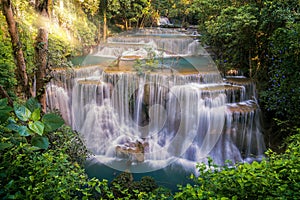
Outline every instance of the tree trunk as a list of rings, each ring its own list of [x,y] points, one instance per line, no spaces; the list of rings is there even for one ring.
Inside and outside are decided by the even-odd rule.
[[[103,16],[102,15],[103,19],[103,33],[102,38],[103,36],[103,42],[106,42],[107,34],[107,8],[108,4],[107,0],[101,0],[99,6],[100,11],[101,9],[101,13]]]
[[[248,59],[249,63],[249,77],[252,78],[252,62],[251,49],[249,49]]]
[[[36,9],[43,19],[38,30],[38,35],[37,35],[35,47],[36,59],[37,68],[36,73],[36,96],[40,103],[44,112],[46,111],[46,95],[45,88],[46,84],[50,81],[47,78],[48,52],[48,35],[47,22],[49,18],[48,6],[49,0],[42,0],[37,6],[36,4]]]
[[[107,7],[108,5],[107,0],[102,0],[104,1],[101,1],[103,8],[102,7],[103,11],[103,41],[106,42],[107,34]]]
[[[106,8],[103,13],[103,38],[104,42],[106,42],[107,34],[107,14],[106,16],[107,12],[106,14]]]
[[[97,42],[97,44],[100,44],[101,40],[101,22],[99,22],[98,29]]]
[[[20,91],[24,94],[25,99],[30,97],[31,95],[29,83],[27,74],[26,69],[26,65],[23,52],[22,50],[22,46],[19,38],[16,21],[15,21],[12,9],[12,5],[11,0],[2,0],[2,3],[3,13],[6,18],[8,29],[11,39],[13,51],[13,53],[16,63],[17,68],[16,70],[16,74],[18,82],[18,87]]]
[[[7,98],[8,102],[8,105],[12,107],[13,107],[13,101],[8,94],[4,88],[0,85],[0,98]]]
[[[129,28],[128,27],[128,20],[127,19],[123,20],[125,21],[125,29],[127,32]]]

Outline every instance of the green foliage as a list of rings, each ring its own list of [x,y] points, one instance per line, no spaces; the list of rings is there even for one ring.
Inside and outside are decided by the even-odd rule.
[[[283,120],[289,119],[291,123],[290,125],[299,126],[299,117],[298,113],[300,112],[300,89],[299,85],[300,79],[300,31],[300,24],[291,24],[284,28],[278,28],[273,34],[270,40],[270,50],[268,55],[266,55],[269,59],[268,75],[269,75],[268,89],[262,92],[261,93],[262,103],[268,111],[272,113],[274,117]]]
[[[7,107],[8,101],[5,97],[4,99],[0,99],[0,123],[2,123],[6,122],[10,115],[10,112],[14,109],[12,108],[8,106]]]
[[[97,12],[99,8],[100,2],[100,0],[77,0],[80,4],[83,9],[85,13],[89,13],[92,16],[94,16]]]
[[[106,2],[107,4],[108,18],[113,18],[115,23],[120,24],[124,24],[124,27],[127,28],[134,27],[138,28],[143,27],[145,20],[145,18],[149,17],[149,15],[151,11],[151,5],[149,1],[145,0],[138,0],[134,1],[128,0],[110,0]]]
[[[228,7],[222,10],[219,16],[212,20],[207,21],[206,24],[207,34],[204,38],[205,41],[214,47],[214,52],[216,53],[219,65],[221,71],[226,71],[232,68],[237,68],[245,71],[249,70],[244,66],[250,66],[251,64],[252,55],[255,55],[255,48],[256,32],[258,21],[257,14],[258,16],[258,9],[254,6],[245,5],[240,7],[233,7],[235,6]]]
[[[159,68],[159,63],[157,59],[156,58],[156,53],[151,49],[147,49],[147,58],[142,60],[138,59],[137,58],[133,66],[134,71],[136,71],[139,76],[141,76],[148,72],[148,73],[153,71]]]
[[[115,198],[122,199],[152,199],[150,200],[159,199],[172,199],[172,195],[170,191],[165,188],[159,187],[158,186],[153,178],[148,176],[142,177],[140,181],[134,181],[132,174],[131,174],[127,172],[124,172],[120,174],[111,182],[111,184],[110,188],[113,193]]]
[[[4,87],[8,92],[10,96],[14,96],[13,94],[14,88],[16,84],[16,79],[14,75],[15,66],[12,53],[12,48],[11,44],[10,37],[7,31],[7,26],[5,18],[2,14],[2,12],[0,12],[0,78],[0,85]]]
[[[216,56],[221,71],[225,71],[229,68],[235,68],[244,71],[246,75],[252,75],[262,77],[261,70],[266,70],[265,53],[270,51],[268,49],[269,38],[277,28],[283,27],[289,22],[294,23],[299,20],[299,6],[295,6],[300,3],[296,0],[282,1],[271,1],[267,0],[263,1],[248,1],[244,2],[230,1],[202,0],[200,1],[194,1],[190,9],[197,17],[199,20],[199,29],[203,35],[202,40],[205,43],[211,46]]]
[[[29,144],[20,143],[12,145],[4,150],[0,149],[1,157],[1,165],[0,169],[1,183],[0,195],[1,199],[66,199],[79,198],[84,199],[100,197],[108,197],[110,193],[108,190],[107,181],[103,181],[101,182],[95,179],[89,180],[83,170],[80,166],[69,161],[69,156],[61,151],[59,148],[54,150],[49,150],[45,152],[33,151]],[[1,140],[8,139],[1,136]]]
[[[87,15],[82,9],[89,11],[96,12],[95,7],[98,1],[93,1],[93,4],[88,5],[89,1],[82,1],[75,3],[68,0],[64,0],[64,3],[56,2],[53,5],[54,19],[51,24],[50,28],[49,41],[49,47],[48,45],[49,53],[49,65],[53,67],[65,68],[73,66],[71,65],[70,58],[74,56],[83,54],[85,49],[84,48],[95,45],[96,37],[96,26],[89,20]]]
[[[268,158],[260,162],[246,163],[238,164],[233,167],[225,166],[223,167],[217,166],[211,163],[207,166],[203,164],[199,164],[197,167],[200,173],[199,177],[191,176],[195,182],[195,185],[179,186],[181,191],[175,194],[175,199],[297,199],[300,195],[299,191],[300,187],[300,162],[299,158],[300,152],[300,129],[297,134],[289,138],[287,142],[287,150],[282,154],[276,154],[270,150],[266,153]]]
[[[75,47],[67,41],[66,42],[64,36],[54,35],[50,35],[49,38],[48,42],[49,44],[48,48],[49,50],[49,65],[53,67],[54,68],[68,68],[72,66],[71,62],[68,61],[68,58],[72,56],[74,52],[73,51]]]
[[[96,179],[88,179],[82,166],[88,152],[79,137],[78,133],[71,131],[69,127],[64,126],[58,130],[56,129],[62,126],[63,121],[58,115],[50,113],[50,114],[41,115],[40,106],[35,99],[29,99],[25,105],[18,105],[13,108],[9,107],[6,99],[0,99],[0,106],[1,119],[0,128],[0,176],[1,180],[0,185],[0,199],[74,199],[98,199],[102,198],[109,199],[113,199],[113,193],[109,191],[109,188],[106,180],[100,181]]]
[[[59,149],[68,155],[69,155],[69,160],[74,163],[78,163],[80,166],[84,167],[85,162],[86,160],[91,154],[87,149],[85,145],[78,132],[72,130],[69,126],[64,125],[56,131],[48,135],[49,140],[50,144],[49,149]]]
[[[162,187],[158,187],[158,188],[151,192],[139,192],[138,196],[137,194],[137,199],[141,199],[158,200],[170,200],[174,199],[173,195],[170,191],[169,189]]]
[[[47,149],[49,145],[49,141],[46,134],[54,131],[60,127],[64,124],[64,120],[59,116],[52,113],[41,116],[41,107],[37,100],[31,98],[27,101],[25,105],[19,105],[15,104],[13,109],[14,111],[11,116],[6,127],[13,132],[18,134],[21,136],[28,137],[27,141],[28,140],[32,145],[41,149]],[[8,112],[12,109],[7,105],[7,101],[2,99],[1,102],[1,110],[4,114],[3,119],[7,118]]]

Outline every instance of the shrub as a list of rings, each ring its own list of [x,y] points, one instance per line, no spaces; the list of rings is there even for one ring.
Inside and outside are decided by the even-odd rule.
[[[86,153],[85,147],[76,147],[84,143],[78,139],[78,133],[71,131],[69,127],[64,126],[60,128],[62,124],[59,116],[53,113],[41,115],[39,106],[33,98],[27,101],[25,105],[17,105],[14,109],[6,105],[8,100],[2,99],[0,103],[0,160],[1,164],[0,169],[0,199],[70,199],[74,198],[85,199],[101,198],[112,199],[113,195],[109,190],[106,180],[100,181],[96,179],[89,179],[81,165]]]
[[[200,173],[199,177],[192,176],[195,185],[179,186],[180,192],[176,193],[175,199],[297,199],[300,194],[300,176],[299,172],[300,166],[300,162],[299,158],[300,152],[300,132],[298,128],[298,134],[295,135],[289,138],[287,148],[285,152],[281,154],[277,154],[271,151],[267,151],[268,158],[259,163],[257,162],[239,164],[233,167],[226,166],[222,167],[216,166],[211,163],[207,166],[203,164],[199,164],[198,167]]]
[[[123,172],[118,176],[111,182],[111,190],[116,198],[123,199],[147,199],[152,200],[157,199],[161,200],[162,199],[172,199],[172,194],[169,190],[165,188],[159,187],[153,178],[149,176],[146,176],[142,177],[140,181],[134,181],[132,174],[127,172]]]

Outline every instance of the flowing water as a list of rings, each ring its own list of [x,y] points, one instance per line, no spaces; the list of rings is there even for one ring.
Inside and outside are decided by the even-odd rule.
[[[222,77],[214,63],[200,43],[185,33],[167,29],[145,29],[139,31],[123,34],[109,38],[107,43],[99,46],[95,53],[86,57],[81,64],[87,66],[66,70],[56,70],[53,74],[54,78],[47,88],[47,101],[49,109],[59,109],[67,123],[82,134],[87,146],[95,155],[89,162],[87,169],[92,173],[105,174],[105,169],[113,177],[114,170],[119,171],[129,170],[134,173],[156,173],[161,177],[169,173],[194,172],[196,162],[207,162],[207,157],[211,157],[216,164],[224,164],[226,160],[230,160],[234,163],[260,159],[263,155],[265,148],[260,125],[260,110],[256,100],[255,85],[251,80],[244,77]]]

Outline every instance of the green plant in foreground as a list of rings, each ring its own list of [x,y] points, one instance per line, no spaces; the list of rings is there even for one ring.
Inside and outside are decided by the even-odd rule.
[[[217,166],[211,163],[207,166],[203,164],[199,164],[197,167],[200,173],[199,177],[192,176],[195,185],[179,186],[180,192],[176,193],[175,199],[297,199],[300,195],[300,143],[300,129],[297,134],[289,138],[287,148],[285,152],[281,154],[277,154],[271,151],[267,152],[268,159],[258,162],[237,164],[236,166],[232,167],[225,166],[223,167]]]
[[[46,134],[54,131],[61,127],[64,123],[64,121],[59,115],[52,113],[47,114],[43,115],[41,113],[41,107],[39,103],[38,103],[36,99],[31,98],[23,105],[14,105],[13,109],[7,105],[7,99],[0,99],[0,112],[4,112],[4,113],[0,120],[3,122],[8,119],[8,125],[5,127],[8,129],[22,137],[31,137],[27,141],[31,143],[35,147],[42,149],[47,149],[49,145],[49,141]],[[10,115],[10,111],[14,111],[12,115]]]
[[[88,179],[81,162],[85,158],[86,150],[84,147],[76,147],[83,142],[78,139],[78,134],[65,126],[61,127],[64,121],[59,116],[53,113],[42,115],[40,111],[40,107],[34,99],[30,99],[23,105],[18,105],[13,108],[8,106],[6,99],[1,99],[0,104],[0,199],[100,199],[113,199],[113,195],[110,191],[106,180],[100,181],[96,179]]]

